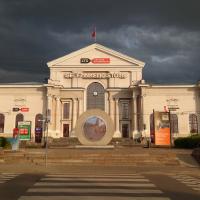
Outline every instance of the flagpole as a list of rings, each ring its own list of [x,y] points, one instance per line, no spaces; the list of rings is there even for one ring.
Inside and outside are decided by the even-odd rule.
[[[95,28],[95,44],[96,42],[96,41],[97,37],[96,39],[97,34],[96,29],[96,25]]]

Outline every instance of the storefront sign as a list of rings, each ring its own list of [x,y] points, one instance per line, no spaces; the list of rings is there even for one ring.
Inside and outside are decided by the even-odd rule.
[[[154,119],[155,135],[155,145],[167,145],[165,146],[171,145],[171,140],[170,129],[170,125],[169,112],[154,112]]]
[[[68,79],[75,78],[91,79],[104,79],[115,78],[124,79],[126,78],[126,74],[124,73],[118,72],[120,73],[108,73],[104,72],[100,73],[102,72],[87,73],[83,72],[84,73],[66,73],[64,74],[64,78]]]
[[[80,61],[81,64],[87,64],[91,62],[94,64],[109,64],[110,62],[110,58],[95,58],[91,59],[87,58],[81,58]]]
[[[23,122],[18,122],[18,127],[20,136],[20,140],[30,140],[31,136],[31,122],[29,121],[21,121]]]

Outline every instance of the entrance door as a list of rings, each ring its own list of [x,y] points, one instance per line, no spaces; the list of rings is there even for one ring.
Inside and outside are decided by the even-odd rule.
[[[69,124],[63,124],[63,137],[69,137]]]
[[[125,138],[129,138],[129,124],[127,123],[122,123],[122,129],[121,127],[122,131],[122,137]]]

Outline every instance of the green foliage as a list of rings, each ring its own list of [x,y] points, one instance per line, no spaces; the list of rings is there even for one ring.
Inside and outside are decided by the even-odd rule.
[[[6,149],[10,149],[11,147],[11,145],[9,141],[4,137],[0,137],[0,147],[2,147]]]
[[[174,144],[176,148],[185,148],[190,149],[195,148],[200,146],[200,135],[193,135],[195,136],[184,137],[180,137],[175,139]]]
[[[6,138],[2,137],[0,137],[0,147],[4,147],[6,144],[7,143]]]

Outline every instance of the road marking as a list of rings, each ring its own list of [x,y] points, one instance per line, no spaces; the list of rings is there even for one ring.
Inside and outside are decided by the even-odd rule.
[[[132,174],[128,175],[120,174],[98,175],[74,174],[75,175],[61,174],[47,174],[26,191],[26,193],[17,200],[81,200],[79,199],[86,200],[136,200],[169,200],[171,198],[165,197],[164,193],[153,184],[150,180],[139,174]]]
[[[66,178],[68,177],[64,178],[60,177],[61,178],[57,177],[59,178],[56,177],[50,178],[46,177],[48,178],[42,178],[41,181],[89,181],[87,180],[91,181],[104,182],[123,182],[121,181],[130,182],[149,182],[149,180],[147,179],[142,178],[140,179],[132,179],[118,178],[114,179],[108,178],[100,178],[102,179],[94,178],[79,178],[81,177],[73,178]]]
[[[36,186],[61,186],[59,187],[64,186],[91,186],[91,182],[79,183],[81,182],[70,182],[72,183],[66,182],[63,183],[59,182],[40,182],[33,184]],[[151,183],[122,183],[121,182],[120,187],[155,187],[155,185]],[[103,187],[109,186],[107,187],[119,186],[119,183],[104,183],[100,182],[99,184],[99,182],[97,183],[96,181],[95,186],[105,186]]]
[[[159,190],[141,189],[106,189],[92,189],[91,191],[91,188],[32,188],[27,190],[29,191],[27,192],[36,193],[34,192],[45,193],[105,193],[113,193],[117,194],[121,193],[132,194],[151,194],[159,194],[163,193],[163,192]]]
[[[152,196],[146,197],[120,197],[102,196],[23,196],[18,200],[123,200],[121,199],[126,200],[170,200],[170,198],[164,197],[150,197]]]
[[[177,174],[173,175],[172,173],[171,176],[171,177],[176,179],[178,181],[193,189],[193,190],[200,191],[200,178],[196,178],[189,175]]]
[[[19,175],[21,174],[7,173],[1,173],[0,176],[0,184],[3,183],[4,183],[18,176]]]

